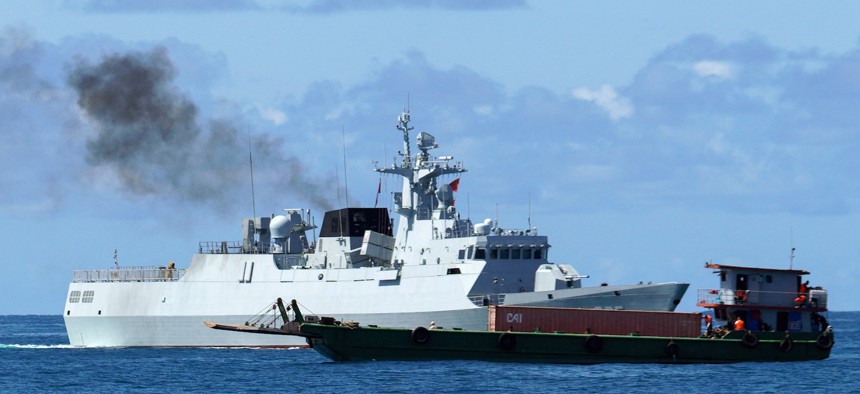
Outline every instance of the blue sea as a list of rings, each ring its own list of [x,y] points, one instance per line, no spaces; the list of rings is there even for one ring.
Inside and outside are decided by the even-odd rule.
[[[141,348],[76,348],[69,346],[61,316],[0,316],[0,392],[221,392],[422,393],[454,392],[461,393],[588,392],[603,393],[655,392],[718,393],[781,393],[860,392],[860,312],[829,312],[828,317],[837,336],[831,357],[823,361],[776,363],[745,363],[722,365],[641,365],[631,364],[577,365],[542,365],[460,361],[335,363],[308,349]]]

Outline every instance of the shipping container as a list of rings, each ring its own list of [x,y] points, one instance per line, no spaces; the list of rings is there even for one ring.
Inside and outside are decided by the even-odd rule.
[[[488,329],[492,331],[588,333],[608,335],[631,335],[677,337],[699,337],[702,333],[701,315],[697,313],[615,310],[510,306],[491,306],[489,310]]]

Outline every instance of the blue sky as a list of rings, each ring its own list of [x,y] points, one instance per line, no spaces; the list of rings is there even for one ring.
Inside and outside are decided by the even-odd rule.
[[[477,222],[498,215],[503,227],[525,227],[529,220],[551,239],[551,261],[573,264],[592,284],[679,281],[692,283],[681,309],[695,311],[695,289],[717,286],[703,262],[786,268],[792,244],[798,248],[794,267],[810,270],[812,284],[830,289],[831,310],[860,310],[860,301],[850,295],[860,284],[860,202],[857,113],[860,102],[860,28],[856,27],[857,2],[652,2],[520,1],[277,1],[59,1],[0,3],[0,247],[7,252],[0,278],[0,314],[59,314],[73,270],[111,267],[115,248],[123,265],[186,265],[199,242],[241,238],[240,217],[252,215],[247,159],[248,134],[253,145],[257,214],[266,215],[295,207],[311,207],[319,218],[324,209],[344,205],[343,141],[347,149],[346,176],[350,204],[373,204],[379,175],[370,171],[374,161],[389,165],[400,144],[395,118],[408,103],[416,130],[433,133],[441,145],[436,154],[456,156],[470,170],[461,181],[456,204]],[[128,98],[147,96],[146,119],[123,123]],[[395,178],[383,178],[384,192],[395,189]],[[149,91],[141,81],[155,81]]]

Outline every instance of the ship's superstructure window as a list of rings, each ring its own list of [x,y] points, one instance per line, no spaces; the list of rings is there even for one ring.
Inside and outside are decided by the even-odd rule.
[[[451,268],[447,269],[447,275],[457,274],[461,274],[460,268]]]
[[[772,283],[773,280],[772,275],[766,275],[765,277],[766,283]]]
[[[478,260],[482,260],[486,258],[485,248],[477,248],[475,251],[474,259]]]
[[[94,296],[94,292],[93,290],[83,291],[82,302],[83,303],[92,303]]]
[[[509,259],[510,255],[510,250],[508,249],[502,249],[500,255],[500,259]]]
[[[525,259],[531,259],[532,257],[532,249],[531,249],[528,248],[523,250],[523,254],[522,258]]]
[[[543,249],[536,249],[534,255],[534,259],[542,259],[544,254],[543,251]]]
[[[511,252],[511,258],[514,259],[520,259],[521,257],[521,250],[519,249],[512,249]]]
[[[460,249],[458,252],[458,259],[465,259],[465,249]]]
[[[77,291],[72,291],[69,296],[69,303],[77,303],[80,301],[81,295],[81,291],[79,291],[75,290]]]
[[[498,259],[498,249],[490,249],[490,259]]]

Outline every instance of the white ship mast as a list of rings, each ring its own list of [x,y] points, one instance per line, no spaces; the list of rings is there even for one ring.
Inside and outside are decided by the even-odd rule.
[[[400,166],[393,165],[389,168],[374,168],[378,172],[403,176],[402,191],[394,194],[394,202],[400,218],[396,235],[398,249],[403,250],[414,242],[425,242],[431,239],[437,239],[445,234],[445,230],[452,226],[469,230],[469,224],[464,221],[461,226],[457,226],[456,211],[453,205],[453,194],[451,188],[447,183],[438,186],[437,180],[440,176],[467,172],[460,163],[450,164],[453,156],[441,156],[432,159],[428,151],[438,147],[433,136],[425,131],[417,134],[417,147],[420,151],[412,161],[409,134],[414,127],[409,126],[410,116],[409,111],[404,111],[398,118],[396,128],[403,133],[403,150],[397,153],[402,157]],[[416,225],[416,221],[426,221],[430,225]],[[411,237],[412,232],[424,233]],[[447,234],[443,237],[450,237],[456,234]],[[433,222],[440,219],[440,223]]]

